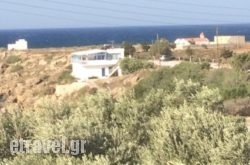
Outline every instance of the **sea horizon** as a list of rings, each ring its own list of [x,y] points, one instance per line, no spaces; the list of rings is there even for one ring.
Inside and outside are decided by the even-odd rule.
[[[82,28],[78,27],[72,28],[52,28],[30,29],[14,29],[0,30],[0,47],[7,47],[7,44],[15,42],[18,39],[26,39],[28,42],[29,48],[38,48],[61,47],[83,46],[92,45],[108,44],[112,42],[116,44],[120,44],[125,41],[130,42],[134,44],[139,43],[151,43],[155,41],[157,34],[160,37],[168,39],[171,42],[178,38],[189,37],[198,37],[201,32],[205,33],[206,36],[211,42],[216,34],[217,26],[219,30],[219,35],[245,35],[248,42],[250,39],[250,24],[244,23],[246,24],[224,24],[220,25],[214,24],[202,25],[185,25],[141,26],[132,26],[110,27],[88,27]]]
[[[5,29],[0,29],[0,31],[4,31],[27,30],[52,30],[69,29],[99,29],[108,28],[106,29],[113,28],[131,28],[148,27],[178,27],[187,26],[185,27],[192,26],[216,26],[214,27],[221,26],[242,26],[249,25],[250,27],[250,23],[225,23],[221,24],[212,23],[208,24],[181,24],[161,25],[136,25],[118,26],[104,26],[82,27],[49,27],[39,28],[41,27],[35,28],[23,28]]]

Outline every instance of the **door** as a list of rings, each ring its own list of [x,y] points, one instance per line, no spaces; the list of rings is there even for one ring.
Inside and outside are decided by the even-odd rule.
[[[102,75],[104,78],[105,74],[105,68],[102,68]]]

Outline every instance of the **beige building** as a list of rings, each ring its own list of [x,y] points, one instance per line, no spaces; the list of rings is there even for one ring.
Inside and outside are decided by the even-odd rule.
[[[246,43],[245,36],[214,36],[214,44],[223,44],[228,45],[226,44],[233,45],[244,45]]]

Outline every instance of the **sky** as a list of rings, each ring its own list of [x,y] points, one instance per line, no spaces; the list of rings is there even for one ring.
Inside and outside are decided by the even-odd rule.
[[[182,25],[213,24],[229,24],[250,23],[250,1],[246,0],[194,0],[144,0],[73,0],[0,0],[0,29],[31,29],[54,28],[73,28],[96,27],[109,27],[132,26]]]

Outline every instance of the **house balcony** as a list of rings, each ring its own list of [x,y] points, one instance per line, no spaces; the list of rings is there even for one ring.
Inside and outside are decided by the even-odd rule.
[[[108,67],[116,65],[119,61],[120,60],[81,60],[79,61],[73,61],[72,64],[80,64],[85,67],[100,67],[104,66]]]

